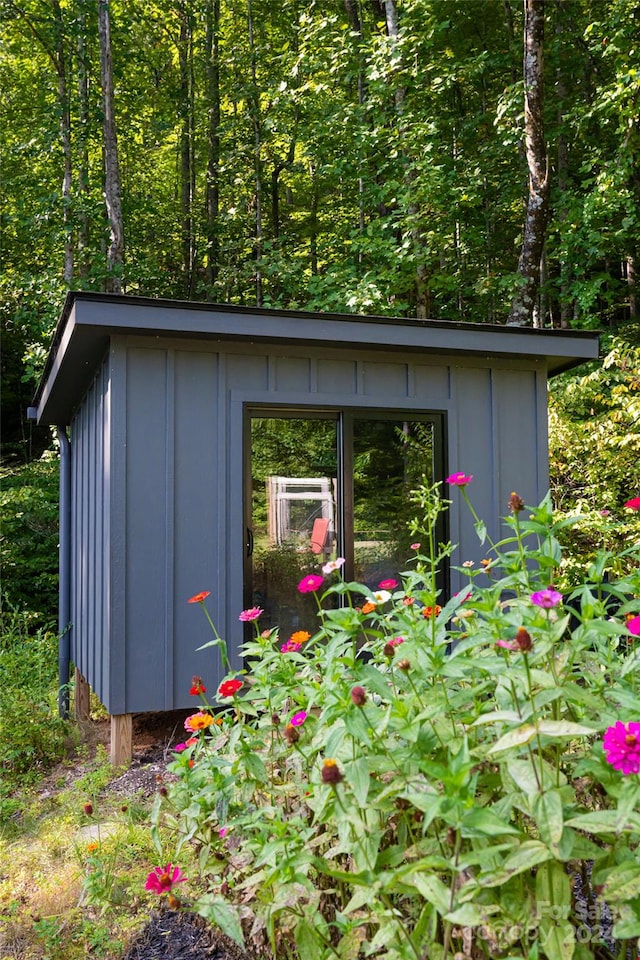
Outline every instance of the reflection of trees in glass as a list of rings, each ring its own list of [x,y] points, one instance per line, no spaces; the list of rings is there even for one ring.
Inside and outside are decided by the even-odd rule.
[[[354,578],[375,587],[381,579],[396,578],[405,565],[410,553],[411,537],[409,523],[415,511],[410,495],[425,478],[431,483],[433,476],[434,426],[429,422],[380,420],[361,420],[354,423]]]
[[[403,529],[412,515],[410,492],[418,487],[424,475],[430,483],[433,476],[433,423],[426,422],[358,420],[354,426],[354,517],[357,530],[377,530],[384,538]]]

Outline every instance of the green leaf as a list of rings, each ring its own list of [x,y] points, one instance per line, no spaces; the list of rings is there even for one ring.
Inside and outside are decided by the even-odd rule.
[[[451,892],[439,878],[434,874],[428,874],[418,870],[414,870],[402,875],[402,880],[403,884],[414,887],[424,899],[433,904],[438,912],[443,916],[449,911],[451,902]]]
[[[344,771],[345,778],[348,782],[360,806],[365,806],[369,791],[371,780],[369,765],[366,757],[361,757],[353,761],[345,764]]]
[[[520,833],[515,827],[501,818],[490,809],[475,807],[465,813],[462,819],[461,832],[463,837],[488,836],[498,836],[506,834],[516,834]]]
[[[220,928],[225,935],[237,942],[240,946],[244,946],[244,938],[237,908],[216,894],[205,894],[195,903],[196,912],[214,925]]]
[[[535,819],[543,841],[549,845],[556,854],[563,832],[563,804],[559,792],[555,790],[550,790],[536,796],[533,805]]]
[[[294,936],[300,957],[310,958],[308,960],[320,960],[324,955],[324,949],[322,940],[311,923],[305,917],[299,921],[294,930]]]
[[[471,903],[465,903],[444,916],[443,919],[458,926],[467,927],[471,927],[478,926],[486,922],[486,916],[481,913],[478,908]]]
[[[617,810],[602,810],[576,815],[566,822],[567,826],[574,827],[589,833],[593,833],[597,835],[628,832],[640,830],[640,814],[632,813],[622,818]]]
[[[546,844],[536,840],[529,840],[516,847],[512,854],[508,856],[503,865],[503,869],[512,875],[519,873],[545,861],[550,859],[552,855]]]

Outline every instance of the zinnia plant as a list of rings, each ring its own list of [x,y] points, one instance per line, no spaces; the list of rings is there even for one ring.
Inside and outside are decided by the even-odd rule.
[[[169,862],[165,867],[156,867],[148,874],[145,885],[145,889],[160,895],[170,892],[175,885],[185,882],[187,878],[178,867]]]
[[[174,816],[181,844],[194,843],[204,891],[193,907],[239,942],[264,932],[272,955],[317,960],[384,958],[388,960],[456,959],[600,960],[635,957],[640,928],[640,656],[633,638],[640,635],[640,546],[625,551],[636,562],[632,572],[618,578],[616,557],[599,553],[586,580],[575,588],[564,581],[559,532],[549,499],[529,507],[514,493],[505,504],[504,531],[492,544],[469,499],[470,475],[455,473],[445,481],[475,518],[478,554],[457,560],[454,545],[438,543],[434,532],[440,511],[448,509],[437,485],[417,491],[412,556],[393,584],[383,580],[375,592],[363,584],[309,574],[300,581],[299,592],[316,594],[319,615],[279,646],[274,625],[243,644],[246,680],[229,675],[218,688],[230,722],[199,731],[197,763],[192,768],[178,755],[171,768],[179,779],[157,816]],[[441,566],[456,565],[464,586],[455,596],[442,591]],[[578,878],[592,911],[581,912]]]

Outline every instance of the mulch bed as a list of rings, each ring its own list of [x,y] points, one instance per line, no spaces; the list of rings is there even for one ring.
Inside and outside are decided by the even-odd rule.
[[[135,938],[121,960],[257,960],[248,955],[232,940],[213,928],[197,915],[188,911],[178,911],[168,909],[153,912],[147,925]]]

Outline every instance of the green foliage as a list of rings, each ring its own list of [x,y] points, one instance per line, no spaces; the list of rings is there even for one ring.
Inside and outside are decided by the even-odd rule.
[[[40,624],[50,621],[56,614],[58,599],[58,504],[59,466],[57,456],[46,454],[39,460],[16,467],[0,468],[0,509],[2,513],[2,525],[0,537],[0,563],[2,567],[2,585],[3,595],[10,605],[29,611],[33,623]]]
[[[0,739],[0,765],[3,771],[0,793],[0,809],[9,814],[13,807],[11,796],[18,786],[23,786],[65,755],[73,741],[70,724],[59,718],[57,711],[57,681],[58,649],[57,636],[51,628],[41,627],[34,632],[30,615],[12,608],[5,603],[0,612],[0,716],[2,725]]]
[[[436,486],[421,489],[418,500],[426,525],[413,528],[425,546],[395,589],[371,598],[367,588],[329,573],[318,594],[319,624],[300,649],[281,653],[256,624],[255,639],[244,645],[246,669],[237,672],[239,690],[221,689],[202,709],[219,715],[177,757],[171,768],[180,778],[158,810],[159,823],[175,823],[180,835],[179,849],[196,848],[206,892],[196,902],[197,910],[235,939],[264,930],[275,956],[323,960],[384,955],[389,960],[415,960],[423,956],[525,957],[542,955],[551,960],[602,958],[597,912],[607,903],[621,957],[640,934],[640,780],[603,751],[602,733],[618,721],[639,723],[640,543],[636,545],[630,574],[607,581],[602,565],[565,598],[553,589],[563,557],[558,537],[568,522],[554,520],[549,496],[536,508],[513,501],[501,543],[489,543],[488,565],[461,567],[469,588],[450,598],[438,596],[435,572],[452,547],[436,542],[435,525],[445,505]],[[572,898],[572,879],[588,860],[594,865],[586,917]],[[626,747],[638,759],[638,728],[626,727]],[[460,492],[473,512],[465,487]]]
[[[632,327],[610,339],[604,361],[586,373],[567,374],[552,381],[549,406],[550,466],[551,487],[554,503],[562,517],[576,515],[577,523],[564,529],[563,541],[569,548],[562,572],[573,582],[581,578],[598,551],[603,550],[619,553],[640,536],[640,522],[636,513],[624,509],[623,503],[640,492],[640,328]]]

